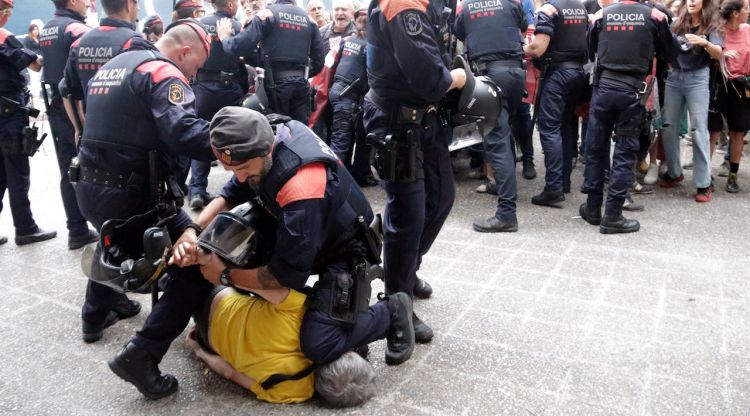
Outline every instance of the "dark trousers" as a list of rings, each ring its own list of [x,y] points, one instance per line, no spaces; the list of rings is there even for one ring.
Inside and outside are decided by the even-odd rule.
[[[331,142],[330,147],[343,163],[358,183],[366,182],[369,172],[369,158],[371,147],[366,143],[361,118],[355,114],[359,100],[341,97],[340,92],[342,88],[337,88],[335,83],[329,94],[329,99],[333,112],[333,120],[331,132]]]
[[[352,349],[365,345],[385,337],[390,325],[390,314],[386,302],[379,302],[369,307],[367,312],[358,314],[355,322],[350,326],[331,319],[326,312],[310,309],[305,314],[300,331],[300,343],[302,352],[313,362],[322,364],[331,362]],[[319,286],[330,287],[324,283],[334,280],[337,272],[346,271],[345,265],[337,264],[329,267],[328,271],[321,273]],[[321,298],[328,299],[330,295],[330,289],[316,289]]]
[[[417,161],[418,168],[423,168],[424,178],[409,182],[395,181],[383,181],[387,197],[384,215],[384,263],[386,293],[405,292],[411,296],[416,282],[416,273],[421,263],[421,258],[430,248],[452,208],[455,196],[455,189],[448,147],[450,131],[444,128],[439,120],[432,120],[424,126],[414,125],[404,125],[399,133],[404,138],[410,129],[421,144],[422,159]],[[364,121],[367,132],[384,136],[389,130],[389,115],[366,98],[364,104]]]
[[[522,159],[525,161],[533,161],[534,155],[533,143],[532,139],[533,135],[533,128],[531,110],[530,104],[522,101],[519,105],[515,117],[511,122],[511,127],[513,136],[520,147],[522,155]]]
[[[610,141],[614,130],[616,136],[615,147],[613,154],[605,212],[605,216],[619,216],[622,212],[622,205],[628,193],[628,188],[634,181],[634,165],[639,149],[639,124],[645,108],[640,103],[640,98],[630,86],[602,78],[594,89],[589,114],[587,138],[586,186],[588,190],[588,208],[599,209],[603,201],[603,186],[605,170],[609,167],[609,158]]]
[[[30,208],[30,202],[28,196],[30,185],[30,168],[28,155],[6,154],[0,149],[0,212],[2,212],[3,206],[3,200],[6,190],[8,191],[12,218],[15,229],[17,235],[29,234],[35,232],[37,227]]]
[[[516,211],[517,187],[515,169],[515,163],[510,121],[515,119],[523,95],[525,78],[525,73],[523,69],[496,65],[491,65],[486,74],[503,90],[503,107],[496,127],[483,138],[485,160],[491,165],[497,186],[498,198],[496,217],[504,221],[517,222]]]
[[[297,121],[307,124],[309,120],[311,108],[310,86],[307,80],[301,77],[294,76],[280,80],[276,80],[276,90],[277,104],[278,108],[273,108],[274,112],[279,114],[286,115]],[[269,90],[266,83],[267,93],[272,106],[274,105],[273,91]]]
[[[585,86],[585,75],[582,69],[570,68],[553,70],[547,77],[542,87],[538,103],[538,126],[541,143],[544,153],[545,173],[545,189],[552,192],[562,192],[565,184],[569,189],[572,157],[575,151],[576,139],[573,127],[569,124],[575,119],[572,117],[576,102],[576,98]]]
[[[239,84],[233,83],[226,85],[218,81],[199,81],[193,85],[195,97],[195,106],[197,116],[205,120],[210,121],[217,112],[224,107],[238,105],[244,96],[242,88]],[[190,162],[190,178],[188,186],[188,196],[197,195],[207,196],[208,177],[210,172],[211,162],[192,160]]]
[[[48,119],[54,138],[55,148],[59,170],[61,176],[59,185],[64,209],[66,214],[67,220],[66,224],[69,231],[69,236],[79,236],[88,233],[88,226],[85,219],[81,213],[76,198],[75,191],[68,178],[68,170],[72,159],[76,156],[77,152],[74,139],[74,128],[70,121],[60,100],[54,100],[48,112]]]

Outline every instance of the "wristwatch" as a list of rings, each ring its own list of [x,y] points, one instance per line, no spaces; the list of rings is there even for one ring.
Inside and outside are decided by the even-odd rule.
[[[234,285],[231,279],[230,273],[230,269],[229,268],[225,268],[222,272],[220,276],[220,281],[222,285],[229,287],[234,287]]]

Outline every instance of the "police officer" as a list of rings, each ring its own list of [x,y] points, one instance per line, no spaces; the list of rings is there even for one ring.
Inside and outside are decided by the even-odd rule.
[[[41,61],[33,51],[24,48],[18,39],[4,27],[13,11],[14,4],[13,0],[0,0],[0,65],[0,120],[0,212],[2,208],[2,199],[7,188],[10,196],[11,212],[16,233],[15,240],[17,246],[50,239],[56,236],[56,231],[44,231],[39,228],[33,218],[28,197],[30,168],[29,163],[29,154],[23,150],[24,135],[29,123],[29,113],[24,109],[30,101],[25,79],[21,71],[28,68],[39,73],[41,67]],[[0,245],[7,243],[7,237],[0,236]]]
[[[462,88],[466,80],[466,72],[462,69],[449,70],[446,65],[435,27],[440,25],[443,8],[427,1],[413,2],[402,0],[373,0],[368,8],[368,81],[370,88],[364,102],[364,123],[368,135],[382,141],[389,139],[387,144],[379,149],[381,160],[395,159],[395,175],[388,161],[381,164],[380,173],[388,199],[384,215],[384,268],[387,293],[405,292],[412,295],[418,282],[416,274],[423,256],[431,247],[452,207],[455,194],[448,144],[451,140],[450,135],[436,111],[436,106],[448,90]],[[418,343],[430,342],[433,335],[432,330],[414,315],[416,339]],[[394,158],[390,157],[385,147],[393,148],[395,142]]]
[[[174,5],[172,16],[172,21],[191,18],[194,19],[201,19],[205,14],[205,10],[201,1],[197,0],[179,0]]]
[[[368,242],[359,223],[370,224],[374,217],[369,203],[360,189],[329,148],[306,126],[295,120],[277,124],[275,138],[270,123],[258,112],[239,107],[226,107],[217,113],[211,124],[211,145],[221,164],[234,175],[215,200],[210,203],[197,220],[199,226],[206,227],[218,213],[245,202],[259,198],[265,208],[279,220],[273,252],[267,265],[252,269],[231,268],[214,254],[200,267],[204,277],[213,283],[235,286],[248,290],[255,290],[287,287],[302,291],[311,274],[319,274],[319,280],[312,289],[300,333],[301,351],[312,361],[319,364],[329,363],[348,351],[389,335],[386,362],[393,365],[408,360],[414,348],[413,328],[411,320],[411,301],[408,295],[401,293],[388,297],[388,301],[369,306],[368,296],[358,297],[350,287],[351,278],[357,279],[354,266],[369,256],[353,247],[365,248]],[[193,230],[187,230],[180,243],[175,246],[175,260],[180,264],[193,264],[198,257]],[[349,317],[343,316],[339,304],[348,291],[359,305],[357,314]],[[366,280],[364,284],[368,290],[370,282]]]
[[[154,43],[160,39],[163,34],[164,30],[164,26],[163,21],[159,15],[152,15],[147,18],[144,22],[142,32],[145,38],[150,42]]]
[[[44,54],[43,93],[47,107],[48,120],[53,134],[58,165],[61,174],[60,189],[67,220],[69,249],[76,249],[97,240],[98,236],[96,232],[90,229],[77,204],[74,190],[68,178],[68,169],[73,158],[76,154],[75,135],[74,127],[68,118],[60,92],[58,88],[69,56],[71,45],[90,29],[84,24],[87,7],[87,0],[53,0],[56,10],[54,16],[43,28],[40,38],[40,45]]]
[[[512,0],[469,0],[463,2],[455,24],[457,38],[465,42],[469,58],[476,66],[480,74],[489,76],[503,92],[503,110],[500,115],[497,127],[484,137],[484,153],[493,171],[497,187],[498,203],[495,215],[489,218],[475,220],[473,225],[474,231],[485,232],[517,232],[516,202],[517,194],[514,156],[510,120],[514,120],[524,94],[525,76],[522,48],[528,23],[520,2]]]
[[[116,56],[99,69],[88,85],[86,120],[79,155],[81,169],[77,189],[78,200],[85,216],[98,226],[110,219],[124,219],[150,212],[163,219],[173,238],[177,238],[192,221],[182,209],[173,208],[182,201],[182,196],[176,189],[174,156],[182,154],[194,159],[210,160],[212,156],[208,141],[208,122],[197,117],[194,111],[194,95],[188,84],[188,77],[194,77],[209,55],[208,35],[198,21],[177,21],[153,48],[126,51]],[[171,394],[177,389],[177,382],[173,377],[160,375],[157,365],[173,340],[183,331],[195,309],[199,307],[211,287],[201,276],[197,267],[168,271],[171,278],[166,284],[164,294],[154,306],[143,327],[118,356],[117,374],[138,386],[146,396],[156,398]],[[98,311],[102,330],[117,321],[118,316],[101,307]],[[92,274],[100,273],[95,262],[92,266]],[[100,245],[94,258],[99,259]]]
[[[275,4],[266,9],[259,11],[250,23],[240,34],[223,40],[225,50],[233,54],[242,55],[251,51],[261,42],[260,60],[265,72],[265,87],[275,113],[286,115],[306,124],[310,115],[311,95],[308,80],[322,69],[324,56],[322,43],[319,30],[315,24],[311,23],[305,11],[295,5],[294,0],[278,0]]]
[[[88,82],[103,65],[124,50],[135,48],[151,48],[147,42],[136,33],[135,27],[138,11],[138,4],[128,0],[101,0],[107,16],[100,21],[100,26],[87,32],[72,44],[71,51],[65,70],[65,76],[59,85],[70,119],[76,129],[76,139],[78,139],[85,119],[84,107]],[[87,284],[85,300],[82,309],[82,339],[88,343],[97,341],[102,337],[104,328],[114,320],[132,317],[139,313],[141,308],[138,302],[130,300],[124,295],[90,280]],[[83,215],[94,224],[101,224],[97,217]]]
[[[352,175],[360,186],[373,186],[378,183],[371,178],[369,159],[370,146],[366,144],[360,127],[361,121],[360,113],[362,100],[367,90],[366,37],[366,9],[358,11],[355,15],[357,30],[356,34],[346,38],[341,42],[337,56],[339,60],[334,77],[334,82],[329,93],[329,99],[333,112],[333,119],[331,137],[331,149],[350,171]],[[353,153],[352,163],[352,148],[356,137],[358,141]]]
[[[605,234],[637,232],[640,226],[638,221],[622,217],[622,205],[634,178],[633,165],[640,147],[639,139],[649,88],[644,79],[650,71],[655,52],[661,57],[669,59],[679,47],[669,28],[666,15],[655,8],[642,4],[628,1],[611,5],[597,12],[588,37],[589,54],[592,61],[596,59],[597,65],[595,69],[598,80],[594,87],[589,116],[587,138],[586,187],[589,191],[587,202],[581,205],[579,211],[582,218],[591,224],[600,226],[600,232]],[[603,196],[604,171],[608,167],[609,143],[614,129],[615,143],[604,216],[600,215]]]
[[[580,0],[549,0],[539,9],[534,40],[523,49],[534,58],[540,58],[542,79],[536,102],[537,122],[541,142],[544,153],[545,170],[545,186],[542,192],[531,199],[534,205],[558,207],[565,200],[564,193],[570,193],[570,178],[577,141],[577,119],[574,115],[574,110],[581,92],[586,88],[586,79],[583,67],[587,59],[587,48],[585,35],[588,27],[588,16],[586,10]]]
[[[211,54],[204,66],[199,70],[193,87],[196,98],[196,114],[209,122],[218,110],[229,105],[238,105],[248,88],[247,83],[247,73],[243,63],[238,55],[225,52],[221,42],[218,37],[214,37],[211,46]],[[206,190],[210,168],[210,162],[191,160],[191,176],[188,187],[189,204],[191,209],[202,209],[210,198]],[[231,36],[238,34],[242,29],[241,23],[235,17],[239,8],[239,0],[212,0],[216,13],[201,19],[211,35],[217,35],[217,23],[222,19],[231,20]]]

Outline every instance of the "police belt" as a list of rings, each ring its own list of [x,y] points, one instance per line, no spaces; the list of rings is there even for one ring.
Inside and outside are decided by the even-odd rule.
[[[143,189],[146,182],[146,177],[135,173],[116,173],[101,169],[81,165],[80,180],[99,185],[117,189],[126,190],[135,188],[139,189]]]
[[[579,61],[563,61],[561,62],[553,62],[549,63],[550,69],[553,70],[576,69],[583,69],[583,63]]]
[[[599,75],[599,78],[605,78],[609,80],[616,81],[631,87],[636,91],[640,93],[645,93],[648,87],[647,83],[644,80],[622,72],[614,71],[606,69],[603,69]]]
[[[512,59],[508,60],[501,60],[478,62],[475,64],[479,73],[483,74],[487,74],[492,68],[504,67],[505,68],[518,68],[523,69],[523,61],[518,59]]]
[[[241,83],[241,78],[237,74],[220,71],[210,71],[202,70],[198,72],[196,77],[197,81],[201,82],[208,81],[217,81],[225,84],[234,83]]]
[[[423,125],[429,116],[437,116],[437,105],[432,105],[425,107],[415,107],[393,104],[376,94],[372,88],[367,92],[366,97],[368,98],[385,112],[392,114],[393,111],[397,112],[397,120],[398,124],[412,124]]]
[[[274,70],[273,73],[275,80],[278,81],[288,78],[293,77],[300,77],[304,78],[305,74],[305,70],[300,70],[294,69],[296,70]]]

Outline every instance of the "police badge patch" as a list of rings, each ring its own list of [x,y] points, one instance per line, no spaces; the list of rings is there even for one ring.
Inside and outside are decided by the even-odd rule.
[[[168,96],[168,101],[175,105],[180,105],[184,102],[185,98],[185,92],[183,86],[177,83],[173,83],[169,85]]]
[[[408,35],[413,36],[419,35],[422,31],[422,23],[419,14],[416,12],[410,12],[405,15],[404,20],[405,27]]]

